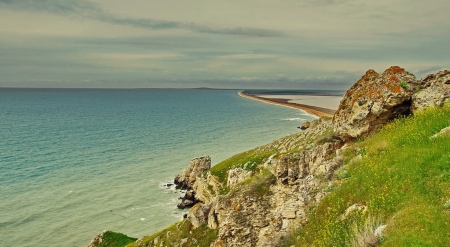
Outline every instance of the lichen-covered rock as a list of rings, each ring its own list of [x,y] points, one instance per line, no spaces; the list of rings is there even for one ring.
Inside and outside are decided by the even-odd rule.
[[[379,129],[389,121],[401,115],[406,115],[410,113],[411,99],[414,91],[420,86],[414,75],[397,66],[393,66],[386,70],[381,75],[371,69],[347,91],[342,100],[338,109],[333,117],[333,126],[335,135],[344,140],[349,140],[364,137]]]
[[[415,112],[422,110],[431,106],[442,106],[446,101],[450,100],[450,71],[444,70],[435,74],[431,74],[427,76],[420,81],[421,87],[420,91],[412,96],[412,111]]]

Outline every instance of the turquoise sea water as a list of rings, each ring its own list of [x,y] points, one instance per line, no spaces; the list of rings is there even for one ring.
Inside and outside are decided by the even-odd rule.
[[[173,177],[187,167],[191,159],[203,155],[210,155],[214,165],[232,155],[255,147],[296,131],[302,121],[315,118],[298,110],[263,103],[239,97],[236,91],[204,90],[112,90],[0,89],[0,246],[85,246],[97,234],[106,229],[120,232],[135,237],[151,234],[179,220],[185,212],[176,208],[181,192],[165,188],[165,184],[172,181]]]

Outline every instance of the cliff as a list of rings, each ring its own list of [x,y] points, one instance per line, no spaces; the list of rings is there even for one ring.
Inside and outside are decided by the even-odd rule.
[[[189,168],[175,180],[189,191],[186,197],[193,206],[188,213],[186,219],[159,233],[130,242],[127,246],[338,246],[375,246],[379,245],[398,246],[422,245],[439,246],[450,241],[450,217],[450,157],[448,128],[450,120],[450,71],[442,71],[418,80],[410,73],[399,67],[394,66],[379,74],[371,69],[348,90],[333,118],[322,118],[310,123],[304,131],[276,140],[271,143],[234,156],[211,168],[209,157],[193,160]]]

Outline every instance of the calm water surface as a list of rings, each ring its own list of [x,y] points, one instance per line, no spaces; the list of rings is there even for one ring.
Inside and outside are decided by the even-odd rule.
[[[0,89],[0,238],[3,246],[85,246],[97,234],[106,229],[121,232],[134,237],[151,234],[179,220],[184,212],[176,208],[179,192],[163,187],[187,166],[191,159],[203,155],[211,155],[214,165],[232,155],[255,147],[296,131],[301,121],[314,119],[298,110],[267,104],[239,97],[236,91],[204,90],[37,90]]]

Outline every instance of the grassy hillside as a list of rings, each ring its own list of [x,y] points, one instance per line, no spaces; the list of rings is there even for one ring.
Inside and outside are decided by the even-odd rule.
[[[307,225],[292,234],[285,246],[362,246],[355,244],[370,240],[375,229],[385,224],[384,236],[378,239],[382,246],[450,246],[450,134],[434,138],[429,138],[450,124],[450,104],[443,108],[431,109],[408,118],[399,119],[384,127],[381,132],[365,140],[360,140],[345,152],[346,162],[336,173],[335,185],[341,184],[313,210]],[[345,209],[354,204],[366,206],[366,209],[344,217]]]

